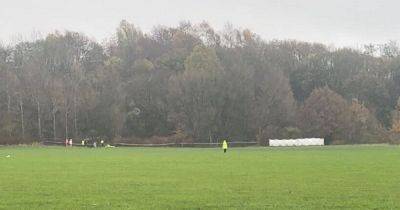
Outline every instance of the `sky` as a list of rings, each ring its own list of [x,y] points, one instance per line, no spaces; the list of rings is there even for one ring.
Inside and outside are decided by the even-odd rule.
[[[400,11],[400,1],[396,0],[163,0],[23,0],[0,0],[0,39],[3,43],[11,43],[21,40],[29,40],[40,35],[43,36],[56,30],[60,31],[69,30],[85,33],[89,37],[101,42],[112,36],[120,21],[124,19],[134,24],[145,32],[150,32],[154,26],[162,25],[169,26],[176,26],[182,21],[190,21],[194,23],[206,21],[217,30],[222,30],[227,23],[242,29],[247,28],[261,36],[264,40],[281,39],[293,39],[311,42],[319,42],[338,47],[359,47],[365,44],[374,43],[384,43],[390,40],[400,41]]]

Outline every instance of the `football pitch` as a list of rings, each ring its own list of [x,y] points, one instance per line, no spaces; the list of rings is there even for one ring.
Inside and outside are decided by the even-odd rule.
[[[277,209],[400,209],[400,146],[371,145],[369,146],[340,146],[277,148],[230,148],[225,155],[221,149],[165,148],[96,148],[30,147],[0,147],[0,209],[266,209],[270,208]]]

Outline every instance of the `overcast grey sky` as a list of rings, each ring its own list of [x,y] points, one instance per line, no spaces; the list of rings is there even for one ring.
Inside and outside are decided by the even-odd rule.
[[[140,27],[143,31],[148,32],[156,25],[176,26],[181,20],[187,20],[195,22],[207,21],[219,31],[228,21],[237,27],[248,28],[267,40],[274,39],[296,39],[305,41],[320,42],[337,46],[351,46],[356,47],[368,43],[382,43],[391,40],[400,40],[400,1],[396,0],[249,0],[149,0],[142,1],[135,0],[0,0],[0,39],[9,42],[19,35],[26,39],[31,37],[33,32],[40,32],[44,34],[57,30],[63,31],[65,29],[82,32],[95,39],[101,41],[113,34],[120,20],[125,19]]]

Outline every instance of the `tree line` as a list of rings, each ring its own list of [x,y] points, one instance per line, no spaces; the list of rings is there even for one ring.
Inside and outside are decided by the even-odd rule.
[[[239,141],[257,141],[263,144],[269,138],[324,137],[328,143],[363,143],[386,142],[394,139],[400,132],[400,48],[394,41],[379,45],[367,45],[363,49],[333,48],[322,44],[302,42],[293,40],[278,40],[266,41],[247,29],[238,29],[228,25],[221,31],[217,31],[204,22],[197,24],[182,22],[176,27],[157,26],[148,34],[126,21],[121,21],[113,37],[101,44],[80,33],[72,32],[55,32],[35,41],[21,41],[12,46],[0,46],[0,144],[24,143],[49,139],[81,138],[99,136],[115,141],[160,143],[165,142],[218,142],[223,138]]]

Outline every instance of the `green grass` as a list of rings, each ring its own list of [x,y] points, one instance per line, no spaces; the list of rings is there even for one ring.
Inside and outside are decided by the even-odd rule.
[[[340,146],[297,148],[231,148],[226,155],[219,149],[135,148],[118,148],[102,149],[47,147],[0,147],[0,209],[245,209],[263,209],[268,208],[291,209],[400,209],[400,146]],[[9,153],[11,158],[5,158]]]

